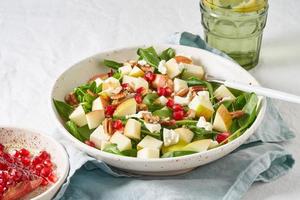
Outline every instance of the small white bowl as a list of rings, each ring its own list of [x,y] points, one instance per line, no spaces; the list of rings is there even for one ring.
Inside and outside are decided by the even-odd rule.
[[[69,172],[69,164],[68,155],[63,146],[56,141],[52,138],[43,134],[39,133],[39,132],[26,129],[11,127],[0,127],[0,140],[2,144],[10,148],[25,148],[37,153],[45,149],[51,156],[51,160],[56,166],[55,172],[58,178],[56,182],[48,186],[47,186],[46,190],[41,193],[39,189],[34,191],[25,197],[26,199],[41,200],[48,200],[52,199],[59,189],[64,182]]]
[[[91,57],[87,58],[72,66],[59,76],[53,87],[50,100],[55,119],[62,134],[66,136],[75,146],[92,156],[107,163],[108,164],[121,169],[139,174],[158,175],[170,175],[183,173],[201,165],[203,165],[223,157],[237,148],[247,140],[254,132],[263,119],[266,107],[266,102],[264,98],[261,98],[261,109],[255,121],[249,129],[245,131],[242,135],[233,141],[214,149],[203,152],[180,157],[146,160],[130,157],[120,156],[98,150],[82,143],[74,137],[64,128],[64,124],[57,112],[53,104],[52,99],[63,100],[65,95],[71,91],[77,86],[87,82],[89,78],[98,73],[109,72],[108,68],[101,66],[102,59],[111,59],[119,61],[124,61],[137,58],[136,52],[138,48],[145,48],[146,45],[137,46],[108,51],[97,54]],[[257,81],[245,70],[237,64],[229,60],[205,50],[191,47],[176,45],[151,45],[159,52],[170,47],[176,50],[177,54],[190,55],[195,63],[204,66],[206,72],[211,75],[228,80],[233,80],[245,83],[250,83],[254,85],[259,85]]]

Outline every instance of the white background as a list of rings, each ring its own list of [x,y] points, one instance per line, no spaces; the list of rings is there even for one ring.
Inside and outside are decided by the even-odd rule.
[[[132,44],[157,43],[164,41],[173,32],[187,31],[203,35],[200,20],[198,0],[167,0],[163,1],[153,0],[84,0],[50,0],[46,1],[38,0],[0,0],[0,125],[14,125],[30,127],[41,130],[49,134],[55,130],[48,106],[50,88],[57,76],[64,70],[79,60],[103,50]],[[265,86],[286,91],[300,95],[300,1],[294,0],[271,0],[268,19],[263,40],[260,63],[251,73]],[[300,158],[300,142],[298,138],[285,144],[286,149],[292,153],[296,160],[295,166],[289,174],[269,184],[255,184],[245,196],[245,199],[299,199],[300,191],[300,166],[298,162]],[[279,101],[277,104],[284,118],[297,134],[300,130],[300,106]]]

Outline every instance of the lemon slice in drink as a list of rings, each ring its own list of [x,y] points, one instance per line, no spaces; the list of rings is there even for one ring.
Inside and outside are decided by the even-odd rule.
[[[257,11],[261,9],[265,6],[266,2],[266,0],[202,0],[203,4],[206,6],[211,8],[212,9],[216,9],[220,8],[227,9],[231,9],[236,12],[250,12]]]
[[[264,0],[247,0],[249,1],[244,1],[240,4],[236,6],[232,7],[233,10],[237,12],[251,12],[258,11],[264,8],[266,4],[266,1]]]

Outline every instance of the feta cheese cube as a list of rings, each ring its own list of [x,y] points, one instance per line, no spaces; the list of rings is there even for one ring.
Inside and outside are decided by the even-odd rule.
[[[206,121],[207,120],[203,117],[200,117],[196,125],[197,127],[202,128],[203,128],[208,131],[212,131],[213,127],[211,123]]]
[[[163,131],[163,140],[164,146],[170,146],[178,143],[179,141],[179,134],[177,133],[173,130],[168,129],[164,128]]]
[[[124,76],[124,75],[128,75],[130,73],[132,69],[130,65],[125,65],[121,67],[117,70]]]
[[[156,132],[160,132],[161,128],[161,125],[160,124],[156,124],[148,123],[145,122],[144,124],[147,129],[152,133]]]
[[[166,74],[167,73],[167,69],[165,65],[166,63],[166,61],[165,60],[161,60],[159,63],[158,67],[158,71],[162,74]]]

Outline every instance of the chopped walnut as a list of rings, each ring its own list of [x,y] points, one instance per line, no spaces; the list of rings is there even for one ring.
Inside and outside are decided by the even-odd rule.
[[[176,125],[176,121],[173,119],[169,120],[164,120],[160,121],[160,124],[164,126],[172,126]]]
[[[192,92],[206,91],[208,89],[204,86],[193,86],[188,89]]]
[[[140,111],[144,111],[148,110],[148,108],[146,104],[142,103],[137,105],[137,110]]]
[[[230,112],[230,114],[233,119],[238,118],[242,118],[240,117],[244,116],[245,112],[241,110],[237,110],[237,111]]]
[[[102,123],[105,134],[106,133],[110,135],[114,134],[113,133],[113,128],[112,124],[113,122],[111,118],[105,118],[103,122]]]
[[[147,123],[158,123],[160,120],[159,116],[154,116],[150,113],[144,113],[143,112],[142,117]]]
[[[188,88],[184,88],[180,90],[176,93],[176,96],[184,97],[185,96],[188,94],[189,90]]]
[[[149,65],[144,65],[146,66],[140,66],[140,69],[145,72],[150,72],[148,71],[153,72],[154,72],[154,68]]]
[[[75,106],[73,105],[78,105],[79,102],[78,101],[74,93],[72,92],[68,94],[65,96],[65,101],[70,105]]]
[[[127,92],[123,91],[124,92],[121,92],[117,94],[111,96],[110,98],[113,100],[120,100],[126,97],[127,96]]]

